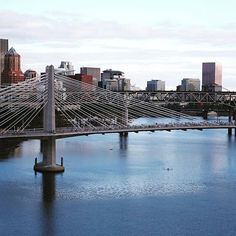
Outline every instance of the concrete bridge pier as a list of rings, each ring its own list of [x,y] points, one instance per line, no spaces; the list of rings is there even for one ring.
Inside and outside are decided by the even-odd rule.
[[[232,114],[232,118],[231,118],[234,122],[235,126],[236,124],[236,108],[232,108],[234,109],[231,109]],[[235,137],[236,135],[236,128],[234,129],[235,133]]]
[[[202,112],[203,119],[207,120],[208,118],[208,110],[209,112],[208,108],[204,108]]]
[[[229,109],[229,113],[228,122],[231,122],[232,120],[232,114],[231,109]],[[230,135],[231,137],[232,133],[232,128],[228,128],[228,135]]]
[[[41,140],[41,149],[43,156],[43,161],[39,163],[36,162],[34,166],[34,170],[38,172],[54,172],[52,173],[64,172],[64,166],[62,165],[57,165],[56,162],[56,140],[54,137],[51,137]]]
[[[62,172],[64,171],[64,167],[56,164],[56,141],[55,136],[54,138],[53,135],[41,140],[41,147],[43,155],[43,160],[41,163],[37,163],[37,159],[34,166],[34,170],[40,172]],[[47,103],[44,108],[44,121],[43,119],[44,132],[50,134],[54,134],[56,129],[55,116],[55,101],[54,80],[54,68],[51,64],[46,72],[48,76],[48,80],[47,95],[48,99]],[[63,165],[63,160],[62,163]]]
[[[128,132],[121,132],[119,133],[120,137],[128,137]]]

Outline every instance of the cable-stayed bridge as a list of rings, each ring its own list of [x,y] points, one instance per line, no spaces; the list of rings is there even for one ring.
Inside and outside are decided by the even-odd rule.
[[[56,165],[55,148],[56,150],[56,139],[74,136],[83,135],[115,133],[126,136],[129,132],[173,130],[204,129],[218,129],[222,128],[231,130],[236,127],[230,118],[229,122],[204,122],[190,116],[150,103],[133,98],[125,94],[116,93],[54,73],[54,69],[51,65],[48,70],[43,76],[29,80],[4,88],[0,90],[0,139],[21,138],[31,139],[36,138],[41,139],[43,155],[43,163],[35,163],[35,171],[63,171],[65,167]],[[145,118],[157,119],[151,124],[145,124],[139,121]],[[168,120],[168,122],[163,122],[163,120]]]

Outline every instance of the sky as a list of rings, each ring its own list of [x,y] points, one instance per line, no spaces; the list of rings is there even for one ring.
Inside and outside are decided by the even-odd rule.
[[[21,62],[22,70],[34,69],[39,72],[44,71],[46,65],[52,64],[56,67],[60,66],[60,61],[71,61],[78,74],[81,66],[99,67],[103,70],[108,69],[120,70],[124,72],[127,78],[131,79],[132,84],[145,89],[147,80],[157,79],[166,81],[166,89],[174,90],[183,78],[201,78],[202,62],[221,62],[223,67],[223,87],[230,90],[236,90],[236,0],[200,0],[196,1],[190,0],[121,0],[117,1],[109,0],[88,0],[84,1],[78,0],[43,0],[39,1],[25,0],[0,0],[0,38],[9,38],[9,47],[13,46],[21,56]]]

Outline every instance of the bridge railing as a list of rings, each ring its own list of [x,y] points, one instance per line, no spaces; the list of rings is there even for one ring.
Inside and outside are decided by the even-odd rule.
[[[193,122],[171,123],[166,123],[160,124],[160,123],[145,125],[144,124],[138,125],[127,125],[127,127],[114,125],[107,128],[100,126],[92,128],[88,127],[85,127],[78,129],[71,127],[63,127],[57,128],[54,132],[50,134],[45,132],[42,128],[30,129],[26,129],[22,132],[17,132],[13,130],[10,130],[7,132],[2,133],[0,129],[0,137],[9,136],[13,136],[20,137],[21,135],[24,137],[30,137],[34,136],[37,137],[41,137],[50,135],[54,135],[56,136],[62,134],[65,136],[69,136],[74,134],[77,135],[84,135],[92,133],[95,134],[108,133],[130,132],[142,131],[163,130],[169,130],[184,129],[182,130],[191,129],[195,129],[218,128],[236,128],[236,125],[232,122],[217,121],[211,122],[201,121],[203,122]]]

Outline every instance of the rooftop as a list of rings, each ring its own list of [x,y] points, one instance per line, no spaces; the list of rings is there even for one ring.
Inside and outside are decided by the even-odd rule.
[[[8,55],[19,55],[13,47],[9,48],[11,49],[5,54]]]

